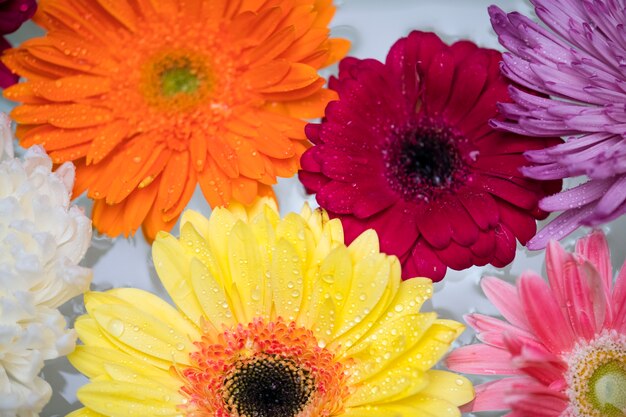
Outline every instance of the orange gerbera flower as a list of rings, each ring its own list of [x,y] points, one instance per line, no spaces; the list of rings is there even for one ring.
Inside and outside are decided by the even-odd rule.
[[[211,206],[227,205],[232,199],[248,204],[258,195],[270,194],[277,176],[290,177],[299,169],[299,158],[307,146],[303,118],[319,117],[336,94],[322,87],[325,81],[316,71],[346,54],[349,44],[343,39],[329,39],[327,26],[335,11],[331,0],[41,0],[35,21],[49,32],[45,37],[30,40],[3,56],[4,64],[29,80],[5,90],[5,97],[22,103],[10,114],[20,124],[16,132],[23,146],[42,144],[56,163],[73,160],[78,168],[74,196],[88,189],[88,196],[94,199],[93,220],[97,230],[112,236],[132,233],[142,225],[146,237],[153,238],[158,230],[170,230],[198,184]]]

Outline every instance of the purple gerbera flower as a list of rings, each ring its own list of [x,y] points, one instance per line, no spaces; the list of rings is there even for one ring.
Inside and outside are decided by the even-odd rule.
[[[583,225],[594,226],[613,220],[626,212],[626,77],[626,12],[624,0],[531,0],[539,18],[551,31],[518,13],[507,14],[494,5],[489,8],[492,24],[502,45],[511,52],[503,55],[502,71],[511,80],[544,95],[532,94],[511,86],[511,96],[514,102],[500,105],[507,121],[492,121],[493,125],[521,134],[536,136],[566,136],[566,142],[547,149],[529,151],[525,154],[532,165],[523,169],[524,175],[536,179],[562,179],[584,175],[587,182],[544,199],[539,203],[542,210],[564,212],[536,235],[527,245],[531,249],[544,248],[550,238],[561,238]]]

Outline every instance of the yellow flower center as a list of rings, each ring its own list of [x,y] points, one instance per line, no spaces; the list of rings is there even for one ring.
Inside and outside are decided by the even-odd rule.
[[[566,360],[570,364],[567,376],[569,388],[568,393],[574,416],[587,417],[626,417],[626,337],[619,335],[615,332],[606,332],[589,342],[580,342]]]
[[[191,109],[208,98],[214,87],[214,78],[208,58],[200,54],[191,51],[177,50],[175,51],[167,51],[156,54],[146,61],[142,69],[142,92],[147,102],[152,106],[166,110],[174,110],[181,111]]]

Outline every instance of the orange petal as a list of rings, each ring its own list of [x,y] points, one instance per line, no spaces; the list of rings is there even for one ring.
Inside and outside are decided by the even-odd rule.
[[[323,116],[325,107],[330,101],[337,100],[337,94],[334,90],[322,89],[316,93],[306,98],[299,100],[279,103],[284,105],[285,113],[293,117],[304,119],[310,119]]]
[[[271,35],[275,32],[275,30],[282,18],[282,10],[278,7],[273,7],[257,13],[251,12],[245,12],[238,15],[232,22],[229,29],[236,39],[242,38],[246,40],[245,44],[253,45],[257,45],[265,41]]]
[[[273,189],[270,185],[260,184],[258,184],[258,192],[257,192],[259,197],[267,197],[271,198],[278,203],[275,193]]]
[[[289,49],[282,53],[279,57],[292,62],[298,62],[302,59],[308,56],[326,42],[330,31],[326,28],[314,28],[310,30],[303,36],[295,40]]]
[[[281,27],[285,27],[293,25],[294,29],[294,38],[297,39],[304,35],[313,25],[316,15],[314,8],[311,4],[306,4],[297,6],[290,9],[289,13],[282,22]]]
[[[248,62],[260,65],[267,63],[273,60],[287,49],[293,43],[295,38],[294,35],[295,30],[293,26],[289,26],[276,32],[268,38],[265,42],[258,46],[243,54],[242,58],[244,62]]]
[[[176,223],[177,218],[166,221],[163,215],[163,212],[155,201],[151,208],[142,225],[142,230],[147,241],[151,244],[159,231],[170,231]]]
[[[134,231],[138,229],[144,221],[155,201],[159,186],[159,181],[156,181],[144,188],[137,190],[131,194],[124,200],[123,225],[123,229],[126,231]]]
[[[132,31],[136,31],[137,25],[137,17],[129,2],[124,1],[104,0],[96,0],[100,5],[104,9],[112,16],[124,26]]]
[[[37,96],[33,90],[34,82],[21,82],[13,85],[3,90],[3,94],[5,98],[12,101],[19,102],[27,104],[46,104],[46,100],[42,99],[43,98]]]
[[[286,76],[277,84],[260,89],[258,90],[263,93],[273,93],[290,91],[300,89],[314,83],[320,79],[320,78],[315,69],[307,65],[296,63],[292,63]]]
[[[111,237],[115,237],[119,235],[123,232],[123,220],[124,206],[123,204],[109,205],[103,200],[95,200],[92,212],[92,222],[96,230]],[[124,236],[128,236],[127,232]]]
[[[284,60],[276,60],[260,66],[253,67],[242,76],[241,81],[246,84],[252,89],[258,90],[272,86],[278,83],[285,78],[290,70],[290,63]]]
[[[54,79],[79,74],[81,71],[61,67],[35,58],[25,50],[21,49],[11,49],[4,52],[1,58],[2,62],[14,73],[18,73],[22,76],[31,80]]]
[[[170,157],[160,177],[160,185],[157,198],[155,204],[164,212],[176,204],[180,199],[186,183],[189,170],[189,155],[186,151],[176,153]]]
[[[198,171],[202,171],[204,167],[206,160],[208,156],[208,148],[207,141],[208,139],[205,134],[201,134],[197,132],[192,132],[191,137],[189,143],[189,147],[190,155],[193,167]]]
[[[212,159],[207,159],[205,169],[198,174],[198,180],[203,194],[211,207],[224,206],[228,204],[231,199],[231,195],[232,191],[231,186],[231,180],[223,173]]]
[[[65,148],[61,150],[53,151],[49,153],[51,159],[56,164],[74,160],[85,156],[89,148],[89,143],[82,144]]]
[[[224,136],[230,146],[234,148],[237,156],[237,161],[240,174],[252,178],[258,179],[261,175],[264,169],[263,162],[259,152],[258,151],[250,140],[233,134],[228,134]]]
[[[17,123],[32,124],[38,124],[49,123],[54,126],[62,128],[78,128],[99,125],[105,123],[110,122],[113,116],[111,110],[101,107],[97,107],[85,104],[72,103],[74,104],[22,105],[13,109],[11,116]]]
[[[141,136],[135,138],[123,149],[112,156],[112,160],[109,164],[119,166],[119,171],[109,177],[109,184],[106,191],[106,200],[108,204],[116,204],[127,198],[131,193],[135,191],[145,177],[147,177],[150,169],[159,170],[154,174],[153,179],[160,173],[168,159],[170,154],[163,143],[152,146],[151,136]],[[159,162],[158,166],[153,166]]]
[[[164,212],[164,217],[165,221],[173,219],[178,218],[181,213],[187,205],[192,197],[193,194],[198,183],[196,170],[190,166],[187,173],[186,178],[186,182],[182,192],[177,202],[171,207]]]
[[[351,43],[349,40],[340,38],[332,38],[327,40],[329,52],[327,60],[322,67],[325,67],[333,64],[337,62],[347,55],[351,47]]]
[[[94,179],[100,177],[100,173],[104,170],[104,166],[100,165],[96,165],[86,166],[84,159],[79,159],[74,162],[76,170],[75,180],[73,189],[72,194],[72,198],[76,198],[85,192],[92,184]]]
[[[21,146],[28,147],[38,144],[43,146],[48,152],[58,150],[82,144],[90,141],[94,133],[97,129],[92,128],[78,129],[60,129],[48,124],[33,127],[23,134],[23,138],[20,142]]]
[[[321,90],[325,83],[325,80],[322,78],[318,78],[315,82],[302,88],[289,91],[280,92],[274,93],[264,93],[263,96],[267,101],[288,101],[301,100],[311,96]]]
[[[239,168],[237,160],[237,154],[233,148],[223,139],[218,136],[213,137],[209,146],[208,147],[209,153],[212,158],[217,164],[220,169],[227,175],[232,178],[239,176]]]
[[[231,180],[232,184],[232,190],[233,198],[243,204],[251,204],[255,199],[257,197],[258,183],[257,181],[244,177],[241,177]]]
[[[77,75],[58,79],[53,81],[36,81],[32,83],[33,90],[36,95],[49,100],[57,102],[64,101],[71,101],[99,95],[110,91],[110,82],[109,78],[95,76],[81,75]]]
[[[103,159],[120,143],[127,137],[130,130],[130,126],[126,120],[115,120],[110,123],[97,127],[88,153],[86,159],[87,164],[98,163]]]
[[[62,71],[66,74],[59,74],[58,78],[69,75],[76,75],[83,73],[98,75],[106,77],[110,74],[96,66],[91,65],[85,62],[84,63],[71,57],[66,56],[63,52],[49,45],[45,38],[40,39],[36,38],[22,44],[21,48],[27,52],[38,61],[42,61],[41,65],[50,64],[56,66],[58,72]],[[36,43],[42,43],[38,46]],[[28,62],[32,64],[34,62]]]
[[[291,157],[294,155],[294,149],[292,143],[286,135],[268,124],[264,124],[259,129],[259,135],[250,139],[258,150],[268,156],[281,159]]]
[[[282,177],[288,178],[293,176],[300,168],[299,159],[297,156],[292,158],[284,159],[277,159],[271,158],[272,163],[275,172],[277,176]]]

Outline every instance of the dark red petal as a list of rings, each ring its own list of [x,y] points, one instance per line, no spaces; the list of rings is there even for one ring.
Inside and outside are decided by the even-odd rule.
[[[348,214],[352,213],[354,205],[358,198],[359,194],[355,187],[350,184],[338,181],[330,181],[317,192],[316,199],[320,206],[338,214]]]
[[[499,215],[497,203],[492,196],[485,192],[469,189],[457,193],[457,197],[471,216],[476,224],[483,230],[490,229],[496,226],[499,221]]]
[[[298,174],[298,177],[300,181],[304,186],[307,193],[312,194],[316,193],[331,181],[328,178],[320,174],[315,173],[301,170]]]
[[[447,218],[448,214],[446,207],[438,202],[431,202],[426,208],[422,217],[420,217],[418,224],[419,229],[425,240],[436,249],[443,249],[449,245],[452,237],[452,227]]]
[[[535,219],[525,212],[507,203],[502,201],[499,205],[501,221],[510,229],[523,246],[536,234],[537,227]]]
[[[454,60],[452,54],[447,50],[443,50],[435,54],[424,74],[424,111],[431,116],[443,113],[451,89],[453,85],[453,80],[455,69]]]
[[[417,215],[411,208],[404,203],[399,201],[387,209],[373,216],[366,219],[360,219],[353,216],[342,216],[341,218],[347,242],[351,242],[357,236],[364,231],[371,228],[375,230],[379,237],[381,251],[391,255],[395,255],[400,258],[409,251],[419,237],[418,229],[415,224]]]
[[[496,249],[494,254],[494,258],[491,263],[494,267],[503,267],[509,264],[514,259],[516,246],[516,241],[514,235],[506,226],[500,224],[494,231],[496,239]]]
[[[486,68],[488,64],[487,54],[477,51],[465,59],[457,66],[454,83],[448,105],[445,111],[445,117],[450,124],[455,125],[471,110],[478,99],[484,88],[487,79]]]
[[[461,245],[466,247],[475,243],[478,238],[479,232],[479,228],[470,216],[459,200],[453,197],[447,199],[448,220],[451,225],[453,234],[452,235],[453,240]]]
[[[431,279],[434,281],[439,281],[443,279],[447,270],[446,266],[437,256],[429,245],[423,239],[419,239],[405,262],[403,262],[402,277],[403,279],[407,279],[415,277],[426,277]]]
[[[453,241],[444,249],[434,251],[444,264],[445,264],[449,267],[456,270],[462,270],[468,268],[473,265],[472,260],[473,256],[470,250],[466,247],[460,245]]]

